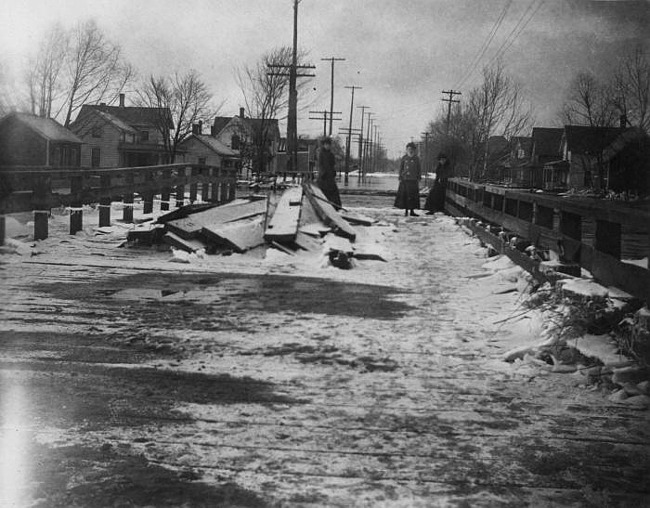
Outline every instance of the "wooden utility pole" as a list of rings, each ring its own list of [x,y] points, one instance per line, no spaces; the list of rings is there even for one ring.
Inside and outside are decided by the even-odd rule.
[[[368,120],[366,137],[364,158],[366,162],[365,166],[366,168],[370,167],[371,157],[370,159],[371,149],[371,138],[372,122],[375,120],[370,118],[375,113],[371,112],[367,112]]]
[[[451,90],[447,91],[442,91],[443,94],[446,94],[450,97],[441,99],[443,102],[447,102],[448,106],[446,126],[446,133],[448,136],[450,130],[451,110],[452,103],[458,103],[461,101],[453,99],[454,95],[461,95],[461,92]]]
[[[420,133],[424,136],[425,140],[424,145],[423,166],[427,174],[430,172],[428,167],[430,162],[429,158],[428,149],[428,144],[429,136],[432,135],[428,132],[422,132],[424,133]],[[426,182],[426,178],[425,176],[425,180]]]
[[[346,148],[345,169],[345,176],[346,182],[348,178],[350,157],[351,138],[352,130],[352,126],[354,106],[354,95],[356,89],[362,89],[362,87],[354,86],[346,86],[344,87],[351,90],[351,98],[350,115],[348,133],[347,144]]]
[[[360,163],[358,178],[361,179],[364,172],[363,149],[364,138],[363,136],[365,109],[371,109],[367,106],[358,106],[358,109],[362,109],[360,132],[359,136],[358,153],[359,165]]]
[[[287,172],[295,172],[298,170],[297,157],[298,141],[297,128],[297,101],[298,97],[297,86],[297,77],[313,77],[313,74],[298,74],[298,69],[311,69],[316,68],[312,65],[306,66],[299,66],[297,62],[298,26],[298,5],[303,0],[294,0],[294,11],[292,61],[287,73],[286,65],[270,65],[271,68],[280,68],[284,70],[280,71],[274,71],[267,73],[270,75],[289,76],[289,97],[287,127],[287,147],[288,163]]]
[[[331,61],[331,87],[330,110],[329,135],[330,137],[332,134],[332,120],[334,112],[334,66],[336,61],[345,61],[345,58],[328,57],[330,58],[321,58],[322,61]]]

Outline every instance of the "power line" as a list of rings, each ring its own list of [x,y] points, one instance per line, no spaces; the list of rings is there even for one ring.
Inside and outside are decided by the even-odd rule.
[[[482,46],[477,53],[470,64],[466,72],[454,88],[461,88],[469,78],[473,74],[482,58],[483,58],[506,16],[508,10],[513,0],[509,0],[504,6],[491,31],[488,35]]]

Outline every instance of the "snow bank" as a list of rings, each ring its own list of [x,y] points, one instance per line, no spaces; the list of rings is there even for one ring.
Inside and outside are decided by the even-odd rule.
[[[610,295],[608,289],[597,283],[591,280],[579,279],[575,279],[558,281],[564,290],[580,296],[583,296],[593,298],[606,298]]]

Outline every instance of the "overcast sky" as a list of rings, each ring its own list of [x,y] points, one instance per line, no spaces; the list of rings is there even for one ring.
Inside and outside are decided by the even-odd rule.
[[[455,89],[465,93],[479,82],[481,67],[492,62],[500,49],[508,72],[521,81],[536,110],[537,126],[553,126],[568,81],[577,70],[604,71],[613,67],[624,49],[650,38],[650,0],[409,0],[302,0],[299,9],[299,46],[310,54],[308,58],[316,67],[317,76],[298,101],[316,110],[329,109],[330,64],[320,59],[333,56],[347,59],[335,65],[335,110],[343,111],[343,122],[335,122],[335,132],[349,124],[350,84],[364,88],[355,92],[355,105],[367,105],[373,112],[390,155],[398,156],[411,138],[418,139],[428,123],[443,107],[441,90]],[[233,71],[244,64],[254,64],[265,51],[292,43],[293,0],[14,0],[4,1],[0,23],[1,60],[15,76],[20,76],[28,55],[34,52],[43,31],[58,21],[66,26],[93,17],[107,35],[122,46],[125,56],[143,75],[198,69],[218,101],[226,101],[221,113],[225,116],[235,115],[243,104]],[[322,122],[309,120],[305,110],[298,119],[299,134],[317,135],[322,133]],[[360,111],[355,107],[352,127],[359,127]],[[476,58],[494,31],[491,42],[478,62]]]

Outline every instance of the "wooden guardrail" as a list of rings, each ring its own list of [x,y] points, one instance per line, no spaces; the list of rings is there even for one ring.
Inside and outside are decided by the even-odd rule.
[[[202,200],[221,203],[235,199],[236,183],[236,170],[196,164],[172,164],[166,165],[122,168],[93,169],[77,168],[1,167],[0,172],[3,194],[0,198],[0,244],[4,241],[4,214],[27,211],[34,211],[34,239],[43,239],[48,237],[48,217],[52,207],[67,206],[70,210],[70,234],[82,229],[82,206],[86,204],[99,203],[99,227],[110,225],[111,202],[121,200],[123,204],[123,221],[133,223],[133,205],[135,193],[143,198],[143,213],[153,213],[154,198],[160,194],[160,210],[168,210],[174,197],[176,207],[184,206],[186,198],[186,188],[189,187],[189,202],[196,201],[200,192]]]
[[[454,215],[477,217],[486,222],[500,226],[505,230],[526,239],[541,250],[552,250],[558,253],[563,261],[577,264],[588,271],[603,284],[616,287],[650,303],[650,210],[618,202],[584,198],[568,197],[512,190],[500,187],[474,183],[455,178],[449,181],[446,197],[446,208]],[[632,231],[643,239],[643,250],[649,261],[646,267],[621,261],[623,241],[627,231]]]

